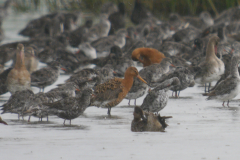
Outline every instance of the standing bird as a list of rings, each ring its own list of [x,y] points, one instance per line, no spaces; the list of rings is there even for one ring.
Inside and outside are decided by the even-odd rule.
[[[164,57],[165,58],[166,58],[164,54],[155,49],[151,48],[139,48],[135,49],[132,53],[132,60],[141,62],[143,65],[143,67],[145,67],[155,63],[160,63]]]
[[[173,86],[170,90],[173,90],[171,91],[175,92],[175,97],[179,97],[180,92],[188,87],[193,87],[195,84],[193,71],[191,71],[191,69],[187,67],[178,67],[177,69],[171,72],[165,74],[161,76],[161,77],[156,83],[152,83],[151,86],[151,87],[155,87],[156,86],[160,83],[171,78],[176,77],[180,80],[180,84],[178,85]],[[178,95],[177,93],[178,91]]]
[[[158,112],[164,108],[167,104],[169,97],[168,92],[171,87],[175,86],[180,84],[179,78],[175,77],[167,80],[166,80],[159,85],[148,93],[148,94],[143,101],[142,105],[140,106],[144,111],[153,112]]]
[[[47,117],[47,122],[48,120],[48,116],[52,114],[48,107],[42,104],[45,103],[54,103],[57,101],[64,99],[68,97],[74,97],[76,96],[75,91],[78,91],[77,87],[79,87],[73,82],[68,82],[64,84],[55,88],[46,93],[41,92],[33,95],[28,99],[26,101],[25,107],[23,111],[24,115],[24,116],[29,115],[29,117],[28,121],[30,121],[31,116],[34,116],[38,118],[42,121],[42,118]]]
[[[114,13],[109,16],[109,18],[108,18],[111,23],[111,27],[109,33],[109,35],[113,34],[118,30],[122,28],[125,28],[125,4],[122,2],[121,1],[118,5],[118,9],[119,11]]]
[[[229,101],[236,97],[239,94],[240,90],[240,78],[238,70],[238,65],[240,62],[240,56],[237,55],[237,56],[232,57],[232,61],[230,75],[224,80],[219,83],[214,90],[209,93],[203,94],[205,96],[210,96],[206,99],[209,100],[216,99],[224,101],[222,105],[224,106],[224,102],[227,101],[228,101],[227,105],[229,108]]]
[[[23,112],[27,102],[34,94],[31,90],[24,90],[20,91],[16,91],[14,94],[12,94],[8,101],[4,104],[3,103],[2,113],[0,114],[9,113],[13,113],[18,114],[18,119],[19,119],[21,115],[23,119]]]
[[[50,107],[48,108],[53,108],[57,110],[57,112],[52,114],[55,114],[60,118],[64,119],[64,126],[66,120],[70,120],[70,126],[71,124],[71,120],[76,118],[80,116],[90,104],[90,100],[92,93],[92,89],[89,88],[84,90],[81,97],[68,97],[53,103],[45,103],[43,104]]]
[[[47,67],[40,69],[36,71],[31,74],[31,86],[34,86],[40,88],[40,91],[44,92],[44,88],[47,86],[51,85],[56,82],[60,74],[60,63],[57,61],[52,61]]]
[[[209,39],[209,40],[206,51],[206,57],[205,61],[199,64],[200,70],[195,76],[195,82],[201,84],[205,84],[205,93],[206,91],[206,83],[209,83],[208,91],[209,91],[211,82],[214,81],[216,81],[220,79],[222,74],[224,73],[225,67],[225,66],[222,60],[221,60],[216,56],[217,52],[217,46],[220,39],[216,36],[214,36]]]
[[[9,72],[6,82],[8,91],[12,94],[16,92],[16,91],[20,91],[28,89],[32,89],[30,87],[31,82],[31,78],[29,73],[25,66],[24,55],[24,48],[23,44],[18,44],[17,48],[16,57],[16,63],[13,69]]]
[[[144,81],[140,75],[139,77],[138,70],[134,67],[129,67],[125,72],[124,79],[118,78],[115,77],[115,78],[108,81],[102,84],[100,84],[97,86],[96,86],[93,97],[91,100],[91,105],[94,106],[108,108],[108,115],[112,114],[111,113],[111,108],[119,104],[125,97],[131,88],[133,84],[134,77],[135,77],[139,78],[142,82],[147,83],[145,80]]]
[[[130,100],[128,104],[130,105],[130,101],[131,99],[135,99],[135,107],[136,105],[136,99],[142,96],[147,92],[148,88],[148,86],[149,84],[151,86],[151,84],[153,81],[157,81],[161,76],[169,71],[169,68],[171,64],[172,66],[172,62],[171,58],[167,57],[162,60],[161,63],[157,64],[155,64],[145,67],[141,70],[140,69],[139,75],[144,78],[147,82],[148,84],[147,86],[146,84],[142,83],[137,79],[134,80],[132,88],[130,90],[125,98]]]
[[[141,0],[135,0],[135,4],[134,8],[132,12],[131,19],[132,22],[137,25],[138,24],[139,24],[151,16],[150,12],[146,10],[140,1]]]

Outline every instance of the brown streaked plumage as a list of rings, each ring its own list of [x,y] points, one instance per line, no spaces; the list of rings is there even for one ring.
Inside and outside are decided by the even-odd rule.
[[[148,113],[146,113],[148,118],[147,120],[148,120],[147,124],[146,131],[159,132],[164,132],[166,127],[169,125],[167,124],[166,124],[165,120],[173,117],[171,116],[165,116],[161,117],[160,114],[156,115],[154,113],[150,112]]]
[[[134,118],[132,121],[131,126],[131,131],[134,132],[141,132],[146,131],[147,125],[147,120],[144,116],[143,110],[139,107],[137,105],[134,109],[134,110],[133,114]]]
[[[204,61],[199,64],[200,70],[195,76],[195,82],[201,84],[207,83],[211,83],[213,81],[217,81],[222,77],[220,76],[224,73],[225,67],[223,61],[216,56],[217,52],[217,46],[219,41],[220,41],[219,37],[215,36],[212,36],[209,40],[206,50],[206,57],[205,61]],[[211,87],[208,87],[208,92],[210,88]],[[205,91],[206,93],[206,89],[205,87]]]
[[[11,94],[15,93],[16,91],[20,91],[28,89],[32,89],[30,87],[31,82],[31,78],[29,73],[25,66],[24,55],[24,48],[23,44],[18,44],[17,48],[16,57],[16,63],[14,67],[10,72],[8,75],[6,83],[7,84],[7,88]]]
[[[44,92],[44,88],[51,85],[55,82],[56,82],[60,74],[60,67],[61,65],[59,61],[55,60],[48,64],[48,66],[40,69],[36,71],[31,74],[31,85],[36,87],[40,88],[40,91]]]
[[[5,121],[4,122],[0,116],[0,123],[2,123],[6,125],[8,125]]]
[[[138,70],[134,67],[128,67],[125,73],[124,79],[118,78],[115,77],[115,78],[108,81],[104,83],[97,86],[96,87],[94,92],[94,96],[91,100],[91,105],[95,106],[100,107],[108,108],[108,115],[110,115],[111,109],[113,107],[119,104],[124,98],[127,94],[131,88],[133,83],[134,77],[135,77],[139,78],[142,82],[147,83],[147,82],[140,77],[138,73]]]
[[[148,66],[155,63],[160,63],[164,57],[165,58],[166,58],[164,54],[155,49],[151,48],[139,48],[135,49],[132,53],[132,60],[141,62],[142,64],[143,62],[143,67]]]
[[[136,106],[133,113],[134,119],[132,120],[131,129],[132,132],[141,132],[145,131],[158,132],[164,132],[165,128],[168,126],[165,121],[165,120],[173,117],[169,116],[165,116],[161,117],[160,114],[156,115],[151,112],[145,112],[138,106]]]

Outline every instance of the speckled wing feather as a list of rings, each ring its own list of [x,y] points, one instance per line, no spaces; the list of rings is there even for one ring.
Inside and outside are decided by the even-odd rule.
[[[48,85],[50,83],[51,85],[51,81],[59,76],[57,74],[55,78],[55,76],[53,76],[53,73],[51,69],[49,68],[43,68],[39,70],[32,73],[31,76],[31,82],[33,86],[38,85],[36,86],[41,85]]]
[[[57,109],[62,110],[70,109],[70,107],[77,106],[79,105],[76,105],[77,102],[75,97],[67,97],[69,98],[65,98],[61,100],[57,101],[53,103],[43,103],[43,105],[49,106],[49,107]]]
[[[87,69],[80,70],[80,71],[73,74],[70,78],[65,81],[68,82],[73,82],[79,79],[79,77],[86,77],[90,78],[95,75],[96,77],[96,71],[95,70],[90,68],[85,68]]]
[[[228,76],[230,77],[228,77],[223,81],[219,83],[217,87],[216,87],[214,91],[213,91],[208,94],[210,97],[207,99],[212,99],[211,96],[216,96],[221,95],[228,94],[232,91],[230,90],[234,90],[238,84],[236,80],[235,82],[232,78],[233,77]]]
[[[170,71],[170,72],[164,74],[159,78],[161,79],[159,79],[155,82],[153,82],[149,85],[152,87],[156,87],[160,84],[158,83],[161,83],[166,80],[170,79],[177,76],[175,75],[174,71]]]
[[[91,46],[95,48],[97,52],[101,52],[105,51],[110,50],[110,48],[114,45],[113,41],[114,42],[110,37],[103,37],[105,38],[101,38],[97,40],[92,42],[91,45]]]
[[[22,110],[29,98],[30,99],[33,95],[34,97],[34,93],[30,90],[22,90],[24,91],[19,91],[15,92],[3,106],[2,110],[3,110],[2,114],[5,113],[10,112],[8,111],[13,112],[15,112],[12,110],[20,109],[18,110]]]
[[[121,83],[122,79],[118,78],[115,78],[110,80],[105,83],[101,84],[97,86],[96,87],[94,92],[95,98],[94,96],[91,100],[91,102],[98,101],[102,102],[103,101],[110,101],[109,103],[118,99],[119,95],[123,90]]]

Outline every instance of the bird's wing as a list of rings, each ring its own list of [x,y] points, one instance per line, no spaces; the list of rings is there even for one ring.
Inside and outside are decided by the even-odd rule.
[[[65,98],[61,100],[51,103],[44,103],[42,104],[51,107],[49,108],[54,108],[60,110],[64,110],[71,109],[69,108],[75,106],[76,101],[75,97],[68,97],[66,98]]]
[[[94,96],[91,100],[92,102],[97,101],[111,101],[117,99],[119,95],[122,91],[121,80],[123,80],[119,78],[115,78],[110,80],[105,83],[101,84],[97,86],[96,87],[94,92]]]
[[[49,68],[43,68],[41,69],[36,71],[31,74],[31,81],[32,83],[37,82],[41,82],[46,81],[46,77],[51,77],[52,75],[51,69],[50,71]]]
[[[230,76],[228,77],[223,81],[219,83],[217,87],[216,87],[214,91],[216,95],[222,95],[230,93],[231,91],[232,90],[237,87],[238,84],[237,83],[236,79],[234,79]]]

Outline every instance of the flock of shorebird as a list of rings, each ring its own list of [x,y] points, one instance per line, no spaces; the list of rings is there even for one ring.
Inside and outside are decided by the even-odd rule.
[[[134,25],[126,28],[125,4],[121,2],[117,5],[111,2],[103,4],[99,18],[99,22],[93,25],[92,19],[85,16],[85,24],[81,26],[76,25],[83,14],[79,12],[59,12],[51,13],[30,21],[27,25],[19,34],[30,38],[29,40],[0,45],[0,62],[2,69],[9,60],[13,61],[12,67],[4,70],[0,75],[0,94],[11,93],[11,98],[1,107],[2,113],[13,113],[18,114],[18,118],[28,116],[30,121],[31,116],[38,117],[42,122],[42,118],[55,115],[65,120],[71,120],[82,115],[87,107],[94,106],[108,109],[107,115],[111,116],[111,109],[116,106],[124,99],[128,99],[130,104],[131,100],[135,100],[131,131],[163,131],[167,126],[165,120],[172,117],[160,116],[159,111],[166,107],[169,97],[169,90],[171,90],[175,97],[179,97],[181,91],[198,83],[205,86],[205,92],[202,96],[208,96],[208,100],[216,99],[226,103],[229,108],[229,101],[236,97],[240,91],[239,85],[240,81],[238,64],[240,63],[240,45],[239,41],[240,22],[239,7],[233,7],[223,12],[214,20],[207,11],[202,12],[199,17],[186,17],[175,14],[171,14],[168,21],[162,21],[153,16],[142,4],[140,0],[136,0],[130,19]],[[67,74],[71,74],[65,83],[45,93],[44,88],[56,82],[61,69]],[[136,100],[146,94],[141,106],[136,106]],[[48,64],[45,68],[38,69],[38,61]],[[38,87],[40,91],[34,94],[30,86]],[[139,64],[144,67],[139,71],[134,67]],[[217,81],[215,86],[211,87],[212,81]],[[8,124],[1,119],[0,123]]]

